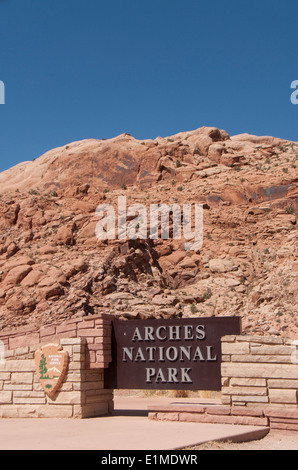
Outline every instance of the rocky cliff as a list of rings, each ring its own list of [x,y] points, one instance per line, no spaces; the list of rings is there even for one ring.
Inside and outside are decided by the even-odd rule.
[[[160,318],[220,315],[240,315],[243,319],[243,328],[246,333],[282,335],[295,338],[298,331],[297,307],[298,267],[297,253],[298,175],[298,143],[271,137],[259,137],[246,134],[230,136],[223,130],[205,127],[189,132],[184,132],[168,137],[140,141],[127,134],[108,140],[86,140],[72,143],[50,151],[33,161],[20,164],[0,174],[0,328],[4,330],[28,324],[40,326],[76,315],[110,312],[122,318]],[[94,230],[98,221],[95,211],[97,206],[104,203],[116,206],[119,196],[126,196],[127,205],[140,204],[148,208],[153,204],[203,204],[203,246],[197,251],[185,250],[185,239],[97,240]]]

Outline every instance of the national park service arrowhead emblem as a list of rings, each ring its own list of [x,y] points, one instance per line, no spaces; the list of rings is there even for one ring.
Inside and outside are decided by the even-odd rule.
[[[68,353],[62,349],[62,346],[55,344],[48,344],[35,352],[35,358],[36,370],[39,381],[48,397],[53,397],[59,388],[66,373],[68,362]]]

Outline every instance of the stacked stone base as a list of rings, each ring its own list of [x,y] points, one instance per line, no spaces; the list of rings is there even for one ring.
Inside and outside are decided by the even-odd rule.
[[[27,346],[6,351],[4,363],[0,367],[0,418],[85,418],[110,414],[113,410],[113,391],[104,389],[104,369],[86,369],[86,350],[87,344],[85,338],[68,338],[55,341],[68,352],[69,362],[67,371],[59,390],[53,398],[48,397],[38,380],[35,368],[34,354],[36,350],[40,348],[41,344]]]
[[[298,431],[298,412],[292,411],[287,411],[283,409],[275,409],[267,410],[267,414],[269,421],[271,429],[280,430],[294,431]]]
[[[290,339],[276,337],[242,336],[230,336],[222,337],[222,364],[221,368],[222,376],[221,405],[173,405],[149,410],[150,419],[200,422],[209,423],[263,426],[277,430],[298,431],[298,363],[295,348]]]
[[[148,409],[148,416],[151,420],[191,422],[200,423],[223,424],[244,425],[266,427],[269,429],[293,431],[298,431],[298,411],[286,411],[282,408],[242,407],[223,405],[184,405],[174,404],[165,406],[150,406]]]

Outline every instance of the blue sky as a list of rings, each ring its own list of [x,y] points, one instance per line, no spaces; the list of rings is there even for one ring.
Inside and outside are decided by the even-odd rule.
[[[111,138],[126,131],[138,139],[153,138],[191,130],[204,126],[215,126],[225,130],[231,135],[247,132],[258,135],[269,135],[298,141],[298,105],[293,105],[290,100],[292,81],[298,79],[297,43],[298,0],[215,0],[211,2],[195,0],[24,0],[0,0],[0,80],[5,83],[5,104],[0,106],[0,172],[20,162],[36,158],[48,150],[78,140],[89,138]]]

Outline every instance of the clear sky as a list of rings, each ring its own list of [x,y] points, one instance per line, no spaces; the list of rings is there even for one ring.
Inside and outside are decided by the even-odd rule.
[[[298,106],[291,103],[291,82],[298,79],[297,44],[298,5],[297,0],[92,0],[0,0],[0,79],[5,85],[5,104],[0,104],[0,171],[26,160],[36,158],[52,148],[65,145],[73,141],[90,138],[109,138],[127,132],[139,139],[163,137],[182,131],[188,131],[204,126],[216,126],[232,135],[246,132],[257,135],[273,135],[281,138],[298,141]]]

